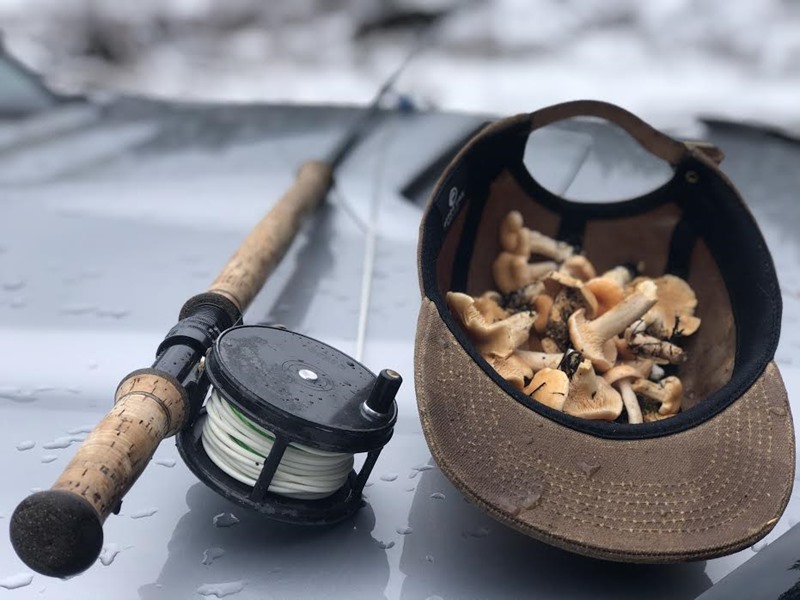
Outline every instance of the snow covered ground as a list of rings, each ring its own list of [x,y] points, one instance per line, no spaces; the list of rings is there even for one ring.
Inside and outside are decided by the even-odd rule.
[[[9,48],[60,89],[111,89],[162,97],[229,101],[366,102],[414,44],[413,27],[394,27],[363,35],[364,26],[395,11],[449,11],[436,27],[431,45],[410,64],[397,87],[422,103],[447,109],[504,114],[528,110],[562,100],[589,97],[615,101],[662,126],[682,127],[698,114],[763,122],[800,131],[800,2],[793,0],[505,0],[493,1],[409,0],[375,3],[364,0],[298,0],[282,2],[188,0],[121,2],[114,0],[0,0],[0,24]]]

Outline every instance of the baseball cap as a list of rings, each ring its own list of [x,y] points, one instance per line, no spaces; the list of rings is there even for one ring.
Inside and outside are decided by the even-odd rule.
[[[709,558],[732,553],[755,543],[774,527],[790,498],[795,468],[794,432],[785,387],[773,359],[781,327],[781,296],[772,259],[757,224],[737,190],[719,168],[721,153],[712,147],[674,140],[619,106],[582,99],[497,121],[475,135],[446,168],[434,189],[421,222],[417,260],[422,298],[415,343],[415,381],[420,417],[426,440],[440,469],[467,498],[497,520],[539,540],[583,555],[628,562],[668,562]],[[481,355],[449,309],[445,297],[450,290],[477,296],[493,288],[492,263],[501,250],[498,228],[509,211],[518,211],[529,228],[580,246],[600,272],[625,263],[644,263],[644,274],[655,278],[668,273],[683,277],[695,291],[702,327],[684,343],[689,360],[676,367],[684,389],[683,410],[672,418],[638,424],[580,419],[537,402],[503,379]],[[527,170],[522,157],[531,131],[575,116],[601,118],[625,130],[641,147],[670,165],[674,174],[662,187],[636,198],[602,203],[572,202],[545,189]]]

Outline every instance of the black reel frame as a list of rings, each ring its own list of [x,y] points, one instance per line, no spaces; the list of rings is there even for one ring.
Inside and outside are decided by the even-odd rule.
[[[363,505],[362,492],[382,449],[391,438],[397,417],[396,394],[403,379],[395,372],[386,368],[377,376],[342,352],[319,341],[278,326],[238,325],[221,332],[185,386],[189,394],[192,413],[187,424],[176,436],[176,443],[183,461],[199,479],[222,496],[246,508],[283,522],[314,525],[332,524],[350,517]],[[202,430],[207,414],[202,407],[211,386],[227,401],[252,421],[274,433],[275,441],[254,488],[239,482],[213,463],[202,445]],[[313,500],[289,498],[267,491],[287,447],[293,442],[328,451],[354,454],[367,453],[361,469],[351,471],[344,485],[329,497]]]

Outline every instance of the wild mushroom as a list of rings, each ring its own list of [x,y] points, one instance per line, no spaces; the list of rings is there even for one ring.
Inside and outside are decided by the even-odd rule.
[[[697,304],[697,299],[695,293],[686,281],[676,276],[668,274],[653,280],[657,287],[658,301],[643,317],[649,332],[659,338],[672,339],[676,334],[686,336],[695,333],[700,326],[701,320],[693,315]]]
[[[562,410],[568,394],[570,383],[569,379],[565,373],[559,369],[549,368],[545,368],[535,373],[530,383],[523,391],[533,399],[556,410]]]
[[[514,254],[509,252],[501,252],[494,261],[492,269],[494,280],[498,288],[502,293],[507,294],[532,283],[559,267],[555,262],[548,261],[529,264],[527,256]]]
[[[611,279],[623,287],[630,283],[635,275],[643,270],[644,265],[641,263],[637,265],[623,265],[617,266],[603,273],[600,277]]]
[[[507,318],[509,315],[508,311],[501,307],[500,302],[503,299],[499,293],[492,291],[488,291],[474,299],[474,305],[478,310],[487,320],[490,323]]]
[[[565,350],[569,345],[569,336],[568,321],[571,315],[581,308],[589,318],[593,318],[597,308],[597,302],[591,291],[579,280],[560,272],[552,272],[544,281],[545,289],[554,289],[554,284],[559,287],[558,292],[554,295],[547,322],[545,326],[544,333],[556,342],[559,350]]]
[[[618,418],[623,408],[623,402],[620,394],[602,379],[596,376],[592,363],[587,359],[583,359],[571,379],[567,399],[562,408],[563,412],[578,417],[590,419],[612,421]]]
[[[637,397],[631,386],[631,382],[644,377],[647,377],[652,366],[652,361],[642,361],[637,364],[634,363],[620,364],[612,368],[603,375],[603,379],[609,384],[619,391],[628,416],[628,422],[632,424],[638,424],[643,422],[642,414]]]
[[[623,300],[625,294],[623,287],[619,282],[617,278],[608,276],[604,274],[603,276],[592,278],[583,285],[592,292],[596,299],[598,304],[597,311],[597,316],[603,315]]]
[[[539,280],[511,292],[502,297],[502,304],[506,310],[513,312],[517,312],[521,310],[531,310],[535,305],[535,299],[544,292],[544,283]]]
[[[533,307],[536,313],[536,317],[534,323],[534,329],[539,335],[545,332],[553,304],[553,298],[547,294],[541,293],[534,298],[533,303]]]
[[[659,415],[665,416],[677,414],[681,407],[683,392],[683,387],[680,379],[674,376],[669,376],[656,383],[645,379],[636,380],[631,387],[636,394],[641,395],[660,404],[658,411]]]
[[[588,320],[584,309],[579,309],[569,317],[569,336],[575,349],[586,357],[601,372],[609,371],[617,357],[617,349],[613,338],[642,316],[658,300],[655,296],[656,286],[651,282],[645,281],[638,285],[635,292],[626,297],[623,301],[603,315],[593,320]]]
[[[636,321],[624,331],[624,339],[629,351],[638,356],[654,359],[657,363],[666,364],[680,364],[686,360],[686,356],[682,348],[670,342],[645,333],[646,323],[641,319]]]
[[[518,389],[522,391],[525,386],[525,382],[531,379],[533,375],[532,370],[515,352],[505,358],[494,356],[490,356],[486,357],[489,363],[499,375]]]
[[[529,337],[529,332],[535,317],[529,312],[520,312],[493,323],[488,323],[486,319],[475,306],[475,300],[471,296],[458,292],[447,292],[447,303],[462,325],[479,352],[482,356],[506,358],[511,355],[514,350],[526,342]]]
[[[575,255],[566,259],[558,270],[584,282],[588,281],[596,276],[596,272],[594,267],[586,257],[581,255]]]
[[[529,234],[530,254],[534,256],[537,255],[548,258],[560,263],[565,261],[574,254],[574,248],[565,242],[555,240],[537,231],[529,230]]]
[[[563,353],[552,353],[520,350],[516,350],[515,355],[535,372],[545,369],[554,369],[558,368],[563,358]]]
[[[505,217],[501,223],[499,232],[501,245],[504,250],[511,253],[524,256],[528,258],[530,254],[530,240],[529,231],[524,226],[523,218],[520,212],[516,211],[510,211]]]

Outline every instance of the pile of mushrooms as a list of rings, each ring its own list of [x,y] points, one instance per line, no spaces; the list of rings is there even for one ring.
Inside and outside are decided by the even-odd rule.
[[[644,267],[618,266],[598,276],[593,265],[573,247],[525,227],[521,213],[512,210],[503,220],[499,232],[502,250],[493,263],[493,277],[497,288],[474,297],[458,292],[447,292],[447,303],[478,350],[503,378],[533,399],[559,411],[582,418],[633,423],[657,421],[679,413],[684,389],[679,378],[671,373],[687,356],[677,342],[699,330],[700,319],[693,315],[697,304],[695,293],[684,279],[668,274],[654,279],[637,275]]]

